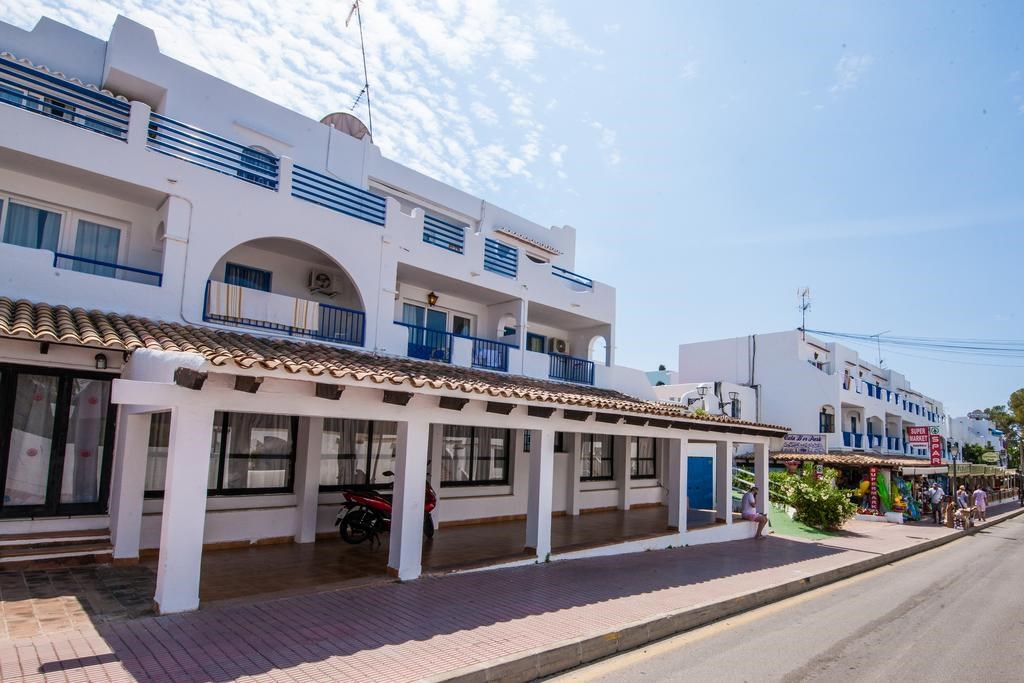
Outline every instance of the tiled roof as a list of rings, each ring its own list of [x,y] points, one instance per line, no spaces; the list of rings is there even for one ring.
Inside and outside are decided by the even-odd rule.
[[[129,100],[123,96],[119,95],[90,83],[86,83],[75,77],[67,76],[63,72],[53,71],[44,65],[39,65],[32,63],[28,58],[20,58],[9,52],[0,52],[0,58],[16,63],[69,82],[76,85],[114,98],[127,103]]]
[[[131,352],[140,348],[196,353],[215,366],[235,365],[245,369],[283,370],[288,373],[351,379],[385,385],[460,391],[495,399],[503,398],[561,404],[568,407],[640,414],[648,417],[684,422],[696,428],[722,426],[744,427],[780,433],[788,432],[786,427],[738,420],[721,416],[693,416],[676,406],[639,399],[611,390],[460,367],[444,363],[414,360],[365,352],[324,344],[273,337],[262,337],[215,328],[154,321],[138,317],[0,297],[0,337],[97,347]]]
[[[770,459],[777,462],[790,461],[809,461],[828,465],[900,467],[925,467],[930,466],[930,460],[926,458],[917,458],[889,457],[881,455],[871,455],[860,453],[835,452],[824,454],[801,454],[771,453]],[[949,464],[944,461],[943,465]]]

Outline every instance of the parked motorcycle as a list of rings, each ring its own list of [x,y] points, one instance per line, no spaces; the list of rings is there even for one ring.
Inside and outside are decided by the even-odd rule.
[[[351,544],[358,544],[368,540],[379,542],[379,533],[390,530],[393,494],[363,489],[343,489],[342,493],[345,499],[335,521],[342,539]],[[428,481],[426,482],[423,533],[429,540],[434,534],[434,525],[431,513],[436,506],[437,500],[435,492]],[[384,476],[394,476],[392,471],[384,471]]]

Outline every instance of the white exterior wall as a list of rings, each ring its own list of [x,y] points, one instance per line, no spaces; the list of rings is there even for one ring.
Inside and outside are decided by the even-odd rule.
[[[809,336],[804,340],[799,330],[680,345],[679,353],[679,377],[682,382],[707,382],[714,380],[759,388],[761,407],[760,419],[764,422],[787,425],[795,433],[819,433],[819,411],[829,405],[835,413],[835,431],[829,434],[828,443],[830,449],[844,449],[843,431],[850,431],[850,416],[857,416],[859,432],[864,434],[861,450],[869,450],[866,426],[868,420],[882,429],[873,433],[882,435],[881,451],[889,452],[885,429],[902,440],[905,426],[937,426],[945,439],[949,438],[948,428],[941,402],[913,390],[905,376],[889,368],[882,368],[861,358],[856,351],[835,343],[825,342]],[[903,409],[903,400],[910,400],[934,412],[933,418]],[[893,393],[880,399],[869,395],[868,381]],[[843,386],[848,371],[850,380],[848,389]],[[898,393],[900,402],[894,400]]]

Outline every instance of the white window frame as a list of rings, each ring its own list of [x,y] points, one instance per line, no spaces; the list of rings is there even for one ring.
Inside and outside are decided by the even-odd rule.
[[[403,297],[400,302],[403,309],[405,304],[422,308],[426,310],[434,309],[446,313],[446,327],[445,332],[453,335],[453,314],[470,320],[470,336],[475,337],[478,330],[478,319],[476,315],[464,312],[459,310],[437,305],[429,306],[426,301],[420,301],[406,297]]]

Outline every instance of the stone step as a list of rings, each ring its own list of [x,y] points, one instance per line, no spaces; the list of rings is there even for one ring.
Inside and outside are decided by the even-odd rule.
[[[109,541],[110,533],[108,529],[62,531],[19,534],[0,534],[0,550],[19,547],[39,547],[53,545]]]

